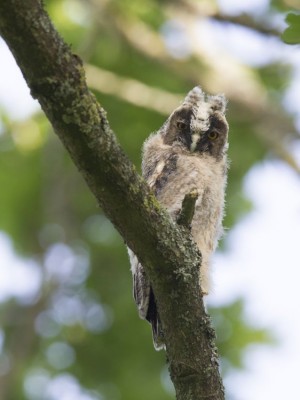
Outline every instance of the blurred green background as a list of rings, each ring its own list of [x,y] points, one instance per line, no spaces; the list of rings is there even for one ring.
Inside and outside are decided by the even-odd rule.
[[[138,318],[132,295],[131,275],[124,241],[103,214],[42,113],[38,111],[26,118],[16,119],[3,108],[1,112],[0,159],[0,223],[1,237],[13,254],[14,262],[24,263],[24,273],[16,276],[16,287],[23,279],[29,288],[25,295],[9,294],[0,296],[1,323],[0,338],[0,398],[4,400],[65,400],[172,399],[174,395],[165,364],[165,353],[153,351],[150,326]],[[254,49],[247,51],[250,41],[263,47],[283,45],[280,37],[285,13],[297,6],[297,1],[273,0],[262,9],[246,14],[240,9],[225,14],[223,2],[199,0],[152,1],[122,0],[46,0],[45,5],[55,25],[65,40],[87,65],[87,77],[91,89],[107,112],[110,123],[126,153],[140,170],[142,143],[149,134],[159,128],[172,110],[192,87],[199,84],[209,93],[224,92],[229,101],[228,116],[230,128],[230,143],[229,154],[231,161],[227,198],[227,213],[224,223],[230,230],[251,208],[251,203],[242,192],[243,177],[255,163],[268,158],[281,158],[292,169],[300,171],[288,147],[297,137],[291,113],[282,106],[283,96],[291,81],[293,68],[291,61],[281,57],[271,57],[263,62],[257,61]],[[217,333],[223,376],[243,367],[243,352],[253,343],[275,345],[272,332],[252,325],[243,318],[244,300],[238,297],[232,303],[210,310]],[[230,38],[240,36],[241,57],[233,57]],[[0,253],[1,275],[14,267]],[[226,252],[226,237],[220,250]]]

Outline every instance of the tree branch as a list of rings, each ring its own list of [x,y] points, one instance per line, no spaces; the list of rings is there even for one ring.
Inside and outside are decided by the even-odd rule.
[[[109,126],[105,112],[87,88],[81,60],[73,54],[57,33],[43,8],[40,0],[0,0],[0,32],[16,58],[33,96],[38,99],[46,115],[102,208],[147,270],[153,286],[164,330],[171,375],[174,383],[178,399],[202,399],[219,400],[225,398],[218,368],[218,359],[214,343],[214,335],[200,295],[198,272],[200,263],[200,254],[187,231],[173,222],[166,211],[162,209],[144,181],[136,172],[134,167],[121,149]]]
[[[230,99],[231,109],[234,109],[235,115],[251,116],[251,121],[258,121],[254,125],[254,132],[261,139],[269,144],[274,143],[274,137],[281,142],[291,138],[298,138],[298,134],[292,121],[268,95],[265,89],[249,68],[219,55],[218,51],[208,52],[207,47],[197,43],[193,50],[194,61],[191,65],[188,60],[177,60],[171,57],[164,47],[162,37],[154,30],[140,21],[129,20],[123,16],[118,15],[112,22],[115,28],[125,41],[135,48],[139,53],[150,60],[154,60],[175,73],[184,81],[195,87],[200,82],[205,91],[213,93],[218,91],[226,93],[226,97]],[[278,146],[272,146],[272,151],[285,161],[293,158],[291,154],[281,145],[281,151],[278,151]],[[190,20],[186,19],[186,27],[190,27],[185,34],[191,33],[189,43],[194,44],[194,39],[192,25],[198,25],[199,21],[194,17]],[[262,130],[260,125],[261,121],[267,122],[268,129]],[[179,16],[180,10],[176,9],[177,13],[169,13],[169,18]],[[206,16],[213,18],[214,12],[206,12]],[[223,70],[227,71],[226,79],[220,78],[224,75]],[[288,164],[293,167],[298,164],[294,161]],[[195,2],[185,2],[195,7]],[[197,6],[201,7],[202,3],[198,1]],[[184,20],[182,14],[179,19]],[[204,63],[207,68],[202,68]],[[206,2],[202,4],[206,8]],[[101,90],[98,85],[97,90]]]
[[[172,93],[165,90],[151,87],[142,82],[134,79],[122,77],[114,73],[86,63],[85,68],[88,86],[92,89],[106,94],[110,94],[137,106],[147,108],[164,115],[169,115],[180,103],[184,95]],[[267,112],[264,108],[264,124],[256,123],[256,133],[262,141],[266,143],[271,150],[299,174],[300,168],[295,158],[287,148],[283,142],[283,136],[286,131],[290,131],[285,118],[278,112],[275,120],[276,111]],[[255,118],[258,122],[260,118],[256,116]],[[251,111],[257,114],[256,110]],[[293,132],[294,137],[297,132]]]
[[[198,193],[196,189],[195,189],[190,192],[190,193],[186,194],[184,198],[182,203],[182,207],[179,215],[177,219],[177,223],[188,228],[190,227],[194,215],[195,209],[195,205],[198,198]]]
[[[84,64],[88,85],[91,89],[115,96],[129,103],[152,110],[160,114],[169,115],[180,103],[184,95],[174,94],[162,89],[151,87],[140,81],[130,78],[121,77],[121,76],[114,73],[89,64]]]
[[[239,16],[226,15],[219,13],[215,13],[210,16],[210,18],[219,22],[227,24],[231,24],[239,26],[253,30],[253,31],[264,35],[271,36],[280,37],[281,33],[279,29],[274,28],[270,26],[264,21],[257,21],[253,18],[247,14],[237,15]]]

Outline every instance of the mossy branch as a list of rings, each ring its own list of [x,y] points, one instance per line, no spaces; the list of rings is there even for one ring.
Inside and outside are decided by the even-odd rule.
[[[0,0],[0,33],[10,48],[31,90],[32,96],[38,99],[45,113],[59,138],[64,144],[75,164],[106,214],[114,224],[128,245],[140,259],[151,280],[164,329],[168,361],[178,400],[194,400],[201,399],[220,400],[224,399],[223,387],[219,372],[213,332],[200,295],[199,276],[200,255],[188,231],[180,226],[176,227],[166,211],[162,209],[144,181],[139,175],[120,147],[109,126],[105,112],[87,88],[82,63],[78,56],[74,55],[58,34],[44,9],[40,0]]]

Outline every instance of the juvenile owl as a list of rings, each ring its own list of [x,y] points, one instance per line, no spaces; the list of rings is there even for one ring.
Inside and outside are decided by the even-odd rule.
[[[191,231],[193,238],[202,254],[202,263],[200,269],[200,284],[203,294],[207,294],[209,290],[209,266],[211,256],[222,233],[222,223],[227,172],[228,125],[225,116],[226,101],[223,95],[210,96],[205,94],[198,86],[189,92],[181,106],[174,111],[157,133],[153,134],[144,142],[142,168],[143,175],[159,201],[175,220],[180,211],[184,197],[194,189],[199,193],[191,226]],[[164,337],[152,289],[146,273],[135,255],[129,250],[134,290],[134,296],[138,309],[140,317],[149,321],[152,327],[154,346],[156,350],[164,349]]]

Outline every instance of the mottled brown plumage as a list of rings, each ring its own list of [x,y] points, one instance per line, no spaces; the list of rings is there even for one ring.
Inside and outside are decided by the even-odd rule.
[[[209,290],[209,275],[208,270],[211,256],[222,233],[222,223],[227,170],[228,126],[225,116],[226,101],[222,95],[212,96],[205,95],[199,87],[195,87],[186,97],[182,105],[175,110],[157,133],[151,135],[144,144],[142,165],[143,175],[159,201],[168,211],[174,219],[180,210],[184,196],[194,188],[199,193],[191,226],[191,233],[202,254],[202,264],[200,270],[200,283],[203,294],[207,294]],[[158,350],[164,347],[163,331],[161,325],[155,302],[155,298],[148,278],[142,266],[135,255],[129,250],[130,259],[134,282],[134,296],[139,312],[140,317],[149,321],[152,326],[154,346]]]

